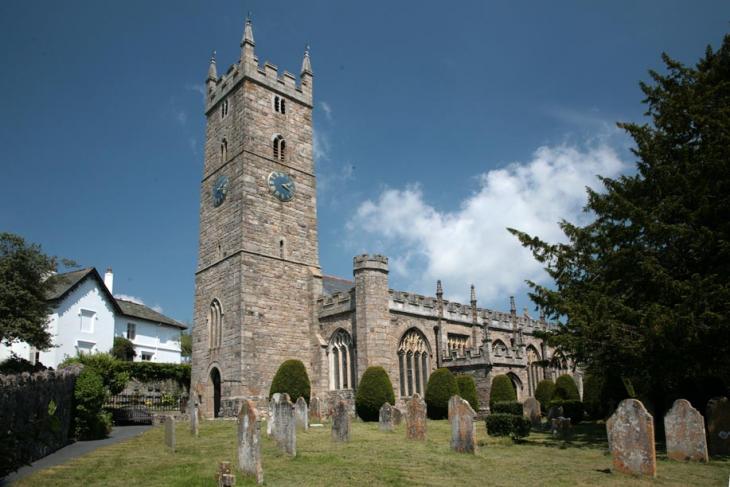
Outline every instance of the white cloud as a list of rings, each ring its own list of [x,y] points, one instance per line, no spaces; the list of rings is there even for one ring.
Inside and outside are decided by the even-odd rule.
[[[330,105],[326,101],[322,101],[318,104],[323,111],[327,120],[332,122],[332,109]]]
[[[161,314],[163,313],[163,308],[158,304],[155,305],[150,308],[157,312]]]
[[[115,298],[131,302],[142,305],[145,305],[144,301],[141,298],[134,296],[122,294],[118,294],[114,295]]]
[[[330,143],[328,133],[313,126],[313,155],[316,163],[329,160]]]
[[[601,187],[596,175],[615,177],[627,168],[614,149],[600,138],[586,147],[564,145],[539,147],[527,163],[515,162],[504,168],[491,170],[478,176],[478,189],[462,200],[458,210],[449,212],[437,209],[427,202],[420,185],[413,184],[401,189],[384,189],[377,199],[362,202],[348,225],[351,240],[366,246],[353,250],[385,253],[389,255],[393,277],[402,280],[409,290],[433,295],[436,279],[444,280],[444,289],[449,298],[463,302],[468,299],[469,285],[475,283],[481,305],[504,307],[508,295],[524,292],[524,279],[546,282],[547,276],[532,256],[506,228],[513,227],[550,241],[563,241],[564,237],[557,223],[561,218],[578,223],[590,218],[581,211],[586,202],[585,186]]]
[[[199,93],[200,95],[203,99],[204,102],[205,100],[206,87],[202,84],[189,84],[185,86],[186,91],[187,90],[192,91]]]

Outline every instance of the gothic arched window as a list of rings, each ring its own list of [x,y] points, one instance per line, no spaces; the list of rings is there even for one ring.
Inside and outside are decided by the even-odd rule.
[[[210,305],[208,317],[209,348],[212,349],[219,348],[221,344],[222,327],[223,317],[222,308],[220,302],[214,298]]]
[[[281,135],[276,135],[273,139],[273,158],[281,161],[285,160],[286,143],[284,139]]]
[[[494,355],[498,357],[503,356],[507,354],[507,346],[500,340],[495,340],[493,344],[492,350]]]
[[[527,357],[528,391],[530,396],[534,396],[537,385],[540,380],[544,379],[544,371],[540,361],[541,359],[539,353],[536,348],[531,345],[527,347],[526,359]]]
[[[220,151],[221,157],[221,162],[224,163],[227,161],[228,155],[228,144],[226,139],[224,138],[221,143]]]
[[[423,397],[430,373],[430,357],[431,351],[429,343],[423,334],[418,330],[414,328],[406,332],[403,336],[399,344],[398,353],[400,380],[400,396],[411,396],[415,393],[419,393]]]
[[[347,389],[354,389],[354,354],[353,343],[350,334],[343,329],[338,329],[331,337],[328,347],[329,366],[330,376],[330,390]]]

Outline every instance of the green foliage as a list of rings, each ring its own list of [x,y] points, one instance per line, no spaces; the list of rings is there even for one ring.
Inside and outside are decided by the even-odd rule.
[[[555,399],[549,403],[549,407],[563,407],[563,416],[571,419],[571,424],[574,425],[579,424],[583,420],[585,409],[583,403],[579,400],[569,400]]]
[[[540,381],[537,385],[535,392],[535,398],[539,401],[543,414],[547,411],[549,402],[551,401],[554,394],[555,389],[555,385],[551,379],[545,379]]]
[[[567,374],[563,374],[557,378],[555,385],[555,390],[553,395],[553,399],[572,400],[580,400],[579,392],[573,377]]]
[[[517,401],[501,401],[492,403],[491,412],[497,414],[502,414],[523,415],[523,407],[521,403]]]
[[[181,356],[188,358],[192,357],[192,335],[188,333],[182,333],[180,341],[181,351]]]
[[[0,363],[0,374],[4,374],[8,375],[24,373],[24,372],[33,373],[46,370],[46,367],[39,363],[33,364],[28,361],[13,354],[9,357]]]
[[[602,401],[601,395],[602,391],[603,381],[599,378],[592,375],[588,375],[584,378],[583,385],[583,400],[586,414],[589,419],[596,420],[601,419],[605,417],[606,409]]]
[[[355,401],[356,413],[363,421],[377,421],[379,418],[379,411],[381,406],[386,402],[395,405],[395,398],[392,384],[385,369],[379,366],[371,366],[366,369],[358,385]]]
[[[101,410],[107,394],[102,378],[95,369],[85,367],[77,378],[74,391],[75,412],[74,417],[76,438],[83,440],[87,440],[103,438],[111,431],[111,416]]]
[[[274,377],[270,388],[269,399],[275,393],[287,393],[292,402],[296,401],[300,396],[304,398],[308,404],[310,399],[311,387],[307,372],[303,363],[299,360],[291,359],[282,363]]]
[[[129,372],[130,377],[142,382],[148,382],[170,380],[174,380],[182,386],[189,388],[190,384],[191,370],[191,366],[186,364],[159,363],[143,361],[141,362],[129,362],[124,364],[125,370]]]
[[[85,369],[92,369],[101,377],[103,384],[111,395],[119,394],[123,390],[130,378],[130,375],[126,369],[126,363],[119,360],[107,353],[96,353],[94,354],[81,354],[76,357],[66,359],[63,363],[59,365],[59,368],[75,363],[79,363],[84,365]]]
[[[40,350],[51,347],[51,337],[46,327],[51,308],[46,299],[46,295],[50,289],[50,281],[44,278],[56,270],[55,259],[44,254],[38,244],[27,244],[22,237],[9,233],[0,233],[0,342],[9,345],[14,342],[23,341]]]
[[[475,383],[473,378],[471,375],[461,374],[456,376],[457,385],[459,392],[459,396],[463,399],[467,401],[475,412],[479,412],[479,402]]]
[[[502,413],[494,413],[486,417],[486,425],[487,431],[490,436],[509,436],[516,440],[523,438],[528,436],[531,430],[531,424],[529,419],[521,415],[517,415]]]
[[[454,395],[458,395],[459,392],[456,380],[453,374],[447,368],[439,368],[430,375],[426,390],[425,399],[427,407],[427,416],[431,419],[442,419],[448,417],[448,401]]]
[[[501,375],[497,375],[493,378],[490,393],[490,409],[495,402],[516,401],[517,399],[516,391],[512,382],[508,376],[503,374]]]
[[[129,339],[119,336],[114,337],[113,346],[110,353],[113,357],[119,360],[132,362],[136,354],[133,343]]]
[[[668,407],[669,393],[685,380],[703,376],[730,377],[730,245],[730,114],[730,35],[726,35],[719,50],[709,49],[695,66],[688,67],[664,54],[665,72],[650,71],[652,83],[641,83],[650,123],[619,123],[635,141],[636,171],[616,179],[602,178],[604,192],[589,190],[586,210],[595,220],[582,227],[563,221],[561,225],[568,243],[552,244],[516,230],[511,230],[544,266],[554,282],[543,286],[530,282],[532,300],[553,319],[566,318],[564,326],[558,326],[549,339],[596,375],[607,376],[612,372],[632,380],[638,396],[649,396],[656,406]]]

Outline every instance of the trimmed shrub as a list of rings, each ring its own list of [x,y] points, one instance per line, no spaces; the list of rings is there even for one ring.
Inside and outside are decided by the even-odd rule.
[[[269,398],[276,393],[287,393],[293,403],[301,396],[309,404],[311,389],[310,381],[304,365],[300,360],[292,359],[282,362],[274,377],[270,389]]]
[[[378,421],[380,407],[387,402],[395,406],[395,398],[392,384],[387,373],[383,367],[377,366],[371,366],[366,369],[358,385],[355,401],[356,413],[363,421]]]
[[[516,415],[523,416],[523,407],[521,403],[517,401],[500,401],[492,404],[491,411],[492,413],[499,414],[499,413]]]
[[[526,417],[502,413],[496,413],[487,416],[486,421],[487,432],[491,436],[510,436],[514,441],[528,436],[531,430],[531,425],[530,420]]]
[[[66,359],[59,367],[60,368],[76,363],[83,364],[85,369],[93,369],[96,373],[100,375],[104,385],[108,390],[111,395],[119,394],[125,387],[131,375],[126,370],[127,363],[119,360],[107,353],[95,353],[93,354],[82,354],[76,357]]]
[[[495,402],[516,401],[517,399],[516,391],[512,382],[507,375],[497,375],[493,378],[490,393],[490,409]]]
[[[110,353],[113,357],[119,360],[131,362],[135,358],[136,354],[133,343],[128,339],[124,337],[117,336],[114,337],[113,346]]]
[[[426,390],[425,399],[427,407],[427,414],[430,419],[442,419],[448,417],[448,402],[451,396],[459,394],[459,392],[456,380],[453,374],[447,368],[439,368],[431,374]]]
[[[540,381],[537,385],[535,392],[535,397],[540,404],[542,412],[545,413],[548,411],[549,404],[553,397],[555,389],[555,384],[549,379],[545,379]]]
[[[106,390],[101,376],[93,368],[84,368],[77,378],[74,390],[75,414],[75,434],[78,439],[85,440],[104,438],[111,430],[111,416],[101,410],[106,397]]]
[[[472,376],[462,374],[456,376],[457,386],[461,398],[467,401],[475,412],[478,412],[479,408],[479,402],[475,383]]]
[[[31,362],[16,355],[12,354],[11,356],[1,362],[0,363],[0,374],[12,375],[27,372],[31,374],[45,370],[47,370],[45,366],[39,362],[35,364],[31,364]]]
[[[571,400],[580,400],[579,392],[576,384],[572,376],[566,374],[559,376],[556,381],[554,394],[553,395],[553,399]]]
[[[549,402],[549,407],[557,407],[561,406],[563,409],[563,416],[571,419],[571,425],[577,425],[584,419],[584,406],[582,402],[578,400],[563,400],[557,399]]]

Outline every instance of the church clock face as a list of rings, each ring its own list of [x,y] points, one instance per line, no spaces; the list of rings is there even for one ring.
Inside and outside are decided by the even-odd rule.
[[[289,201],[293,198],[295,190],[295,184],[290,175],[280,172],[271,172],[268,178],[268,185],[272,194],[281,201]]]
[[[229,180],[227,176],[221,175],[216,181],[212,189],[212,198],[214,207],[220,206],[225,200],[228,190]]]

